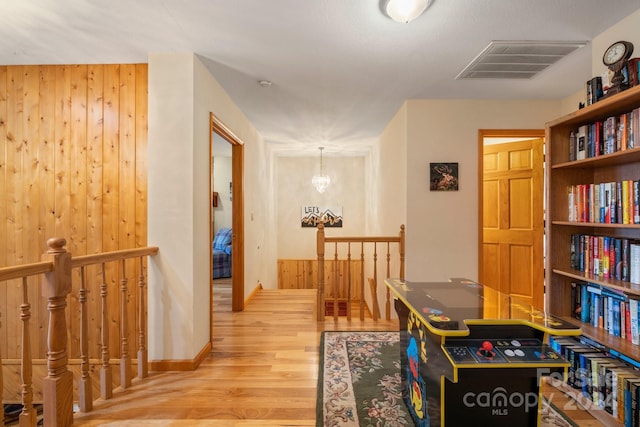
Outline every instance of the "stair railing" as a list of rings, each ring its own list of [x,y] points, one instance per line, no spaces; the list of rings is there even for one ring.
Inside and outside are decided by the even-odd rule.
[[[404,279],[405,271],[405,226],[401,225],[399,234],[395,236],[355,237],[326,237],[324,224],[320,223],[317,230],[317,252],[318,268],[317,321],[325,321],[325,256],[328,248],[333,248],[333,261],[334,270],[338,268],[339,255],[346,256],[347,273],[343,275],[339,270],[332,273],[331,294],[334,320],[338,320],[339,312],[338,307],[340,300],[346,300],[346,318],[351,321],[352,291],[351,287],[352,283],[351,260],[355,258],[351,251],[359,251],[360,265],[360,285],[359,314],[360,320],[364,320],[364,315],[366,307],[364,283],[368,283],[371,300],[370,310],[374,320],[378,320],[380,316],[378,301],[378,286],[383,286],[383,281],[378,280],[381,274],[386,278],[393,277]],[[385,308],[385,318],[390,321],[391,315],[391,299],[389,289],[386,289]],[[339,289],[340,278],[346,276],[346,291]],[[383,266],[378,264],[378,257],[380,248],[385,258]],[[398,273],[392,276],[392,267],[397,264]],[[398,256],[397,263],[393,262],[392,257],[393,253]],[[393,246],[397,247],[397,251],[392,250]],[[367,254],[371,258],[364,258]]]
[[[93,409],[92,379],[90,372],[87,290],[85,267],[95,265],[100,266],[102,283],[100,284],[101,310],[100,341],[101,355],[100,384],[101,396],[104,400],[112,397],[113,388],[110,359],[109,334],[110,319],[108,314],[115,311],[108,306],[108,289],[105,271],[107,263],[117,263],[121,267],[119,320],[120,328],[120,388],[130,387],[132,377],[128,338],[131,333],[128,317],[129,305],[129,290],[126,269],[127,260],[138,261],[138,304],[135,308],[139,314],[136,327],[138,331],[138,378],[145,378],[148,374],[146,339],[147,333],[145,297],[146,291],[145,258],[158,253],[158,247],[138,248],[74,257],[64,248],[66,240],[57,238],[47,240],[48,249],[41,262],[23,265],[0,268],[0,282],[6,285],[9,280],[20,279],[22,288],[20,310],[21,327],[20,374],[21,387],[19,391],[22,407],[19,417],[21,426],[36,426],[37,418],[34,408],[33,373],[33,362],[31,344],[31,304],[29,300],[28,278],[41,277],[43,295],[47,300],[46,365],[48,374],[41,380],[44,426],[66,427],[73,424],[74,376],[69,367],[68,340],[70,327],[79,332],[80,373],[78,382],[79,410],[88,413]],[[67,302],[72,289],[72,269],[79,269],[80,282],[78,298],[80,306],[79,324],[67,324],[67,319],[76,319],[67,309]],[[0,396],[4,391],[4,382],[0,368]],[[4,418],[1,418],[0,425],[4,425]]]

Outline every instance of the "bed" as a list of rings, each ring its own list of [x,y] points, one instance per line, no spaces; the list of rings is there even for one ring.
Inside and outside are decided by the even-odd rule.
[[[232,242],[232,228],[220,228],[216,234],[212,243],[213,255],[213,277],[214,279],[231,277],[231,271],[232,263],[231,265]]]

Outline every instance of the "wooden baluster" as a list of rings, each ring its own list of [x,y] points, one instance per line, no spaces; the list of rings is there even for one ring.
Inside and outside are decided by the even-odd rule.
[[[100,286],[101,304],[101,362],[100,378],[101,398],[108,401],[113,395],[112,370],[110,363],[109,340],[108,302],[107,301],[108,292],[105,269],[105,263],[102,263],[101,270],[102,282]]]
[[[79,381],[79,403],[80,411],[85,412],[89,412],[93,410],[92,383],[90,373],[90,369],[88,349],[88,339],[89,335],[88,326],[88,319],[87,298],[88,290],[86,287],[85,267],[83,265],[80,270],[81,282],[81,286],[79,291],[80,313],[80,353],[81,363],[80,367],[81,377]]]
[[[377,298],[377,285],[378,281],[377,260],[377,242],[374,242],[373,267],[373,273],[372,290],[371,294],[372,298],[372,312],[373,320],[376,321],[379,319],[380,315],[379,310],[379,306]]]
[[[317,294],[317,321],[324,321],[325,317],[325,301],[324,290],[325,286],[324,271],[324,256],[325,252],[324,231],[324,226],[321,222],[319,225],[318,223],[317,238],[318,275]]]
[[[347,267],[347,284],[348,282],[347,289],[347,320],[351,321],[351,314],[352,316],[351,309],[352,304],[351,297],[351,288],[352,284],[351,275],[351,249],[350,251],[351,242],[348,242]]]
[[[121,387],[125,389],[131,386],[131,360],[129,355],[128,336],[128,318],[127,314],[128,296],[128,291],[125,264],[125,260],[121,260],[122,270],[122,276],[120,284],[121,297],[120,304],[121,320],[121,356],[120,363]]]
[[[21,390],[21,398],[23,407],[19,419],[19,425],[27,427],[35,426],[37,419],[36,412],[33,407],[32,372],[32,361],[30,337],[30,328],[31,306],[28,300],[27,283],[27,277],[23,277],[22,282],[23,298],[20,307],[20,317],[22,321],[22,341],[21,364],[21,377],[22,381]]]
[[[364,242],[361,242],[361,256],[360,289],[360,320],[363,321],[364,319],[364,309],[365,305],[364,294],[364,284],[365,280],[364,269],[365,260],[364,255]]]
[[[403,224],[401,225],[400,238],[400,245],[399,243],[400,249],[399,247],[400,253],[400,279],[403,280],[405,279],[405,225]]]
[[[139,257],[140,263],[139,267],[140,271],[138,284],[139,290],[139,323],[138,352],[138,378],[146,378],[148,375],[148,355],[146,347],[146,311],[145,298],[146,294],[145,289],[145,281],[143,257]]]
[[[339,275],[338,256],[337,241],[334,244],[334,260],[332,280],[332,286],[334,298],[333,313],[334,311],[334,321],[338,321],[339,303],[339,294],[338,279]]]
[[[68,362],[67,345],[68,336],[65,311],[67,304],[66,299],[71,290],[71,254],[65,250],[66,240],[61,238],[52,238],[47,241],[48,249],[47,253],[43,255],[43,260],[53,262],[53,271],[43,275],[43,294],[48,300],[47,308],[48,312],[47,359],[47,375],[43,380],[43,393],[44,407],[43,414],[46,427],[70,426],[73,422],[73,373],[67,369]]]
[[[385,319],[390,320],[391,313],[390,304],[390,290],[388,286],[385,286],[386,290],[385,311]],[[386,278],[390,278],[390,262],[391,258],[390,249],[390,244],[391,243],[387,242],[387,247],[386,274]]]

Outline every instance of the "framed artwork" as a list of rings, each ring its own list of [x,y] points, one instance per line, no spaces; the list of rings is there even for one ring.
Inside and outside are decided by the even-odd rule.
[[[308,227],[317,227],[318,223],[323,223],[325,227],[342,227],[342,207],[341,207],[301,206],[301,227],[305,228]]]
[[[430,191],[458,191],[459,182],[458,175],[458,163],[430,163]]]

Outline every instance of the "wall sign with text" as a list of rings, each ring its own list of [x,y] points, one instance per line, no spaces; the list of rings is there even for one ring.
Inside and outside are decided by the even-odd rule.
[[[320,222],[326,227],[342,227],[342,207],[337,207],[333,206],[329,207],[319,206],[301,206],[301,227],[317,227]]]

